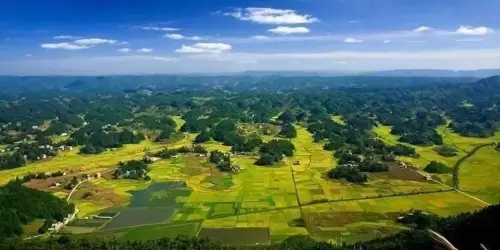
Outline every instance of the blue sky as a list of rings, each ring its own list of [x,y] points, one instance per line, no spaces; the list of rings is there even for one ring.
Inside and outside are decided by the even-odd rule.
[[[498,15],[500,1],[496,0],[272,0],[265,1],[223,0],[167,0],[120,0],[77,0],[67,1],[53,0],[37,1],[18,0],[3,2],[0,9],[0,74],[32,75],[63,74],[133,74],[211,72],[235,72],[249,70],[304,70],[327,71],[357,71],[419,68],[458,69],[500,68],[500,19]]]

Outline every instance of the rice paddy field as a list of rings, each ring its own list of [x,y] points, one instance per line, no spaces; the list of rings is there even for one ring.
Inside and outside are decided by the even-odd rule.
[[[471,157],[466,160],[461,166],[459,175],[460,186],[461,190],[490,203],[495,204],[500,202],[500,152],[491,147],[485,147],[480,149]]]
[[[463,163],[460,169],[459,178],[460,188],[470,194],[482,198],[487,202],[494,203],[500,202],[500,196],[496,195],[500,184],[497,184],[500,177],[500,154],[492,147],[487,147],[481,149]],[[399,157],[401,161],[409,162],[422,169],[431,161],[436,161],[444,163],[449,167],[453,167],[460,159],[464,157],[475,148],[481,145],[500,142],[500,132],[498,132],[492,137],[486,138],[464,137],[454,132],[446,126],[439,126],[436,130],[443,138],[444,145],[452,147],[457,149],[457,156],[451,157],[444,157],[437,154],[434,150],[437,146],[431,146],[427,147],[421,146],[416,146],[405,143],[401,143],[415,148],[417,153],[421,156],[417,159],[408,157]],[[374,131],[385,143],[392,144],[398,143],[399,137],[394,135],[390,134],[391,126],[377,126]],[[451,174],[440,174],[439,177],[446,185],[452,185],[452,178]]]
[[[387,173],[371,174],[367,183],[360,185],[325,178],[325,173],[336,166],[336,160],[331,152],[325,151],[321,143],[314,143],[311,135],[304,127],[296,126],[298,136],[291,140],[296,148],[295,155],[272,167],[255,166],[256,156],[231,156],[231,160],[242,169],[240,173],[222,173],[204,157],[193,155],[184,155],[150,164],[149,174],[153,181],[133,180],[117,180],[105,177],[91,180],[81,185],[71,199],[80,211],[78,220],[67,227],[63,233],[111,237],[127,240],[145,240],[182,235],[200,235],[219,239],[225,235],[239,235],[245,231],[249,243],[263,243],[280,241],[297,234],[310,235],[315,238],[337,242],[350,242],[370,239],[407,229],[393,220],[410,209],[420,209],[443,216],[480,209],[484,204],[437,183],[408,175],[404,178],[391,172]],[[178,147],[190,145],[197,134],[185,134],[182,140],[164,144],[147,141],[98,155],[84,156],[77,154],[78,150],[63,153],[49,160],[34,163],[22,168],[4,171],[0,179],[1,184],[29,172],[62,171],[74,171],[80,173],[92,173],[113,170],[118,162],[142,158],[145,153],[168,147]],[[499,198],[496,191],[498,179],[483,180],[489,176],[500,176],[494,161],[487,161],[499,153],[491,148],[480,149],[478,154],[464,162],[460,175],[461,186],[468,193],[490,202],[498,202]],[[451,166],[466,154],[473,139],[463,138],[442,128],[441,133],[447,132],[446,143],[460,148],[458,156],[449,158],[440,156],[430,147],[415,147],[421,159],[406,158],[422,169],[431,160],[440,160]],[[390,127],[380,126],[374,130],[386,143],[395,144],[398,138],[390,134]],[[230,151],[230,147],[212,141],[203,144],[210,150]],[[98,215],[103,212],[117,213],[110,219],[92,219],[92,215]],[[68,192],[53,190],[56,195],[64,198]],[[179,117],[175,117],[179,128],[183,122]],[[265,140],[274,139],[274,135],[266,135]],[[91,192],[92,196],[84,198],[85,192]],[[333,117],[341,123],[341,117]],[[447,176],[439,176],[446,180]]]

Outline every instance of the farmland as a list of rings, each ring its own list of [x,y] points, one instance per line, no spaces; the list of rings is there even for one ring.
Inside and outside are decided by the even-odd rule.
[[[93,190],[99,194],[90,199],[81,199],[77,193],[74,201],[81,210],[80,218],[105,212],[118,213],[109,221],[98,225],[82,223],[68,227],[67,232],[109,235],[125,239],[152,239],[160,237],[172,237],[179,234],[188,235],[216,235],[219,229],[262,228],[269,229],[268,233],[271,241],[279,241],[296,234],[310,235],[318,239],[353,242],[391,234],[406,228],[394,222],[395,218],[410,209],[423,209],[443,216],[480,209],[483,205],[444,186],[415,177],[408,179],[395,177],[389,173],[370,174],[368,182],[362,185],[351,184],[342,180],[334,181],[327,179],[323,174],[337,163],[332,154],[322,149],[321,143],[314,143],[311,135],[304,127],[296,126],[298,136],[292,140],[296,148],[295,155],[278,166],[264,167],[254,165],[255,158],[251,156],[233,156],[232,160],[242,167],[242,172],[234,174],[220,172],[203,157],[191,155],[183,155],[177,158],[152,163],[150,172],[153,182],[129,180],[94,179],[81,187],[80,193]],[[203,144],[208,148],[228,151],[227,147],[211,141]],[[86,171],[101,170],[107,166],[98,165]],[[159,145],[147,144],[148,149],[156,149]],[[295,161],[300,161],[300,165],[294,165]],[[230,230],[223,234],[233,234]]]
[[[32,102],[12,101],[6,106],[0,106],[13,114],[28,112],[26,116],[0,116],[9,123],[1,125],[2,152],[0,159],[1,183],[20,192],[34,191],[33,195],[55,200],[53,209],[63,208],[66,213],[78,210],[77,219],[52,234],[79,237],[114,237],[120,240],[149,240],[180,235],[204,236],[231,244],[268,244],[282,241],[293,235],[307,235],[317,240],[352,243],[392,235],[421,225],[407,224],[399,220],[419,209],[429,216],[448,216],[476,210],[499,202],[499,159],[496,103],[486,109],[475,110],[483,100],[474,94],[468,105],[443,96],[428,96],[428,90],[423,87],[404,91],[383,88],[380,92],[355,89],[325,94],[298,91],[261,93],[254,90],[242,93],[217,89],[206,92],[181,91],[169,93],[133,90],[105,95],[81,93],[85,98],[69,94],[66,98],[37,99]],[[24,236],[29,237],[45,232],[53,221],[37,218],[35,213],[28,221],[18,220]],[[451,96],[464,89],[445,88],[439,93]],[[55,109],[38,109],[47,103],[52,103]],[[410,95],[397,99],[400,106],[395,106],[393,96]],[[31,121],[26,127],[19,118]],[[11,230],[12,234],[19,235],[21,230]],[[56,213],[58,221],[65,216]]]

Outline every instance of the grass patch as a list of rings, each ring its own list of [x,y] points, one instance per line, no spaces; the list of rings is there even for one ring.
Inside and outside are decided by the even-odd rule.
[[[44,224],[45,220],[39,219],[37,219],[26,225],[23,225],[23,237],[30,237],[35,236],[39,234],[38,231],[40,227]]]
[[[210,188],[217,190],[223,190],[231,188],[234,185],[232,177],[230,174],[222,174],[219,176],[209,176],[203,181],[206,183],[207,183],[211,184]]]

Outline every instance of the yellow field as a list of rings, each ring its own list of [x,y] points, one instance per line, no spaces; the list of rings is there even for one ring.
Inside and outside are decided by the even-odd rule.
[[[355,242],[361,240],[368,240],[377,237],[386,236],[405,229],[406,228],[394,222],[396,218],[411,209],[419,209],[430,212],[436,213],[442,216],[446,216],[466,211],[474,211],[482,208],[482,204],[472,199],[455,192],[444,192],[440,193],[406,196],[392,197],[339,202],[332,202],[328,204],[317,204],[303,207],[304,215],[309,231],[317,239],[334,241],[339,242]]]
[[[443,137],[444,143],[450,145],[454,146],[467,152],[471,150],[476,146],[482,144],[486,144],[494,142],[500,142],[500,132],[495,133],[493,137],[486,138],[464,137],[454,132],[446,126],[440,126],[436,129]]]
[[[162,145],[153,143],[149,141],[144,141],[139,144],[132,144],[126,145],[122,148],[112,151],[105,152],[97,155],[82,155],[78,154],[80,148],[75,148],[70,152],[62,152],[52,159],[34,162],[20,168],[2,171],[2,176],[0,176],[0,184],[4,184],[18,176],[21,177],[29,173],[65,171],[76,171],[84,173],[100,172],[115,166],[119,162],[142,158],[146,149],[153,150],[162,148]]]
[[[490,203],[495,204],[500,202],[500,152],[496,151],[493,147],[486,147],[480,149],[470,158],[465,161],[460,168],[459,178],[461,190],[486,201]]]
[[[393,195],[399,193],[408,193],[437,191],[443,188],[442,186],[425,182],[390,179],[382,174],[370,175],[369,181],[363,185],[358,185],[339,180],[328,180],[325,176],[326,172],[337,165],[332,153],[324,150],[320,144],[313,142],[312,136],[305,128],[297,127],[298,136],[292,140],[296,148],[296,154],[291,162],[300,160],[301,166],[291,165],[295,172],[295,179],[301,203],[304,204],[319,200],[337,200],[372,197]]]
[[[344,240],[348,241],[363,240],[386,235],[406,229],[393,221],[395,216],[412,208],[433,212],[443,216],[481,208],[481,203],[456,192],[444,191],[441,185],[425,182],[392,179],[386,174],[371,174],[367,183],[359,185],[326,178],[324,174],[337,165],[332,153],[324,150],[322,143],[314,143],[312,136],[304,127],[296,126],[298,137],[291,139],[296,148],[295,155],[274,166],[265,167],[253,165],[258,156],[232,156],[231,160],[243,170],[238,173],[220,173],[205,157],[182,155],[176,158],[151,163],[149,175],[154,181],[93,179],[81,187],[80,193],[91,189],[102,195],[89,200],[71,198],[80,211],[79,218],[96,213],[109,206],[126,206],[133,198],[132,191],[144,190],[156,183],[184,181],[188,187],[187,194],[172,197],[177,207],[168,223],[190,223],[201,220],[202,226],[211,228],[270,227],[272,240],[279,240],[295,234],[312,234],[315,238],[336,241]],[[83,173],[103,171],[115,168],[118,162],[142,158],[147,150],[153,151],[168,147],[190,146],[197,133],[185,133],[184,139],[167,144],[160,144],[147,141],[98,155],[85,156],[77,154],[78,149],[62,153],[50,160],[33,163],[21,168],[4,171],[0,180],[3,184],[17,176],[23,176],[29,172],[64,171],[74,170]],[[439,156],[429,147],[415,147],[418,153],[422,155],[421,159],[403,158],[422,168],[431,160],[443,161],[452,166],[461,156],[465,155],[466,145],[457,157],[448,158]],[[461,176],[467,175],[471,180],[461,179],[462,186],[470,188],[469,193],[476,189],[483,190],[499,181],[491,180],[487,186],[478,186],[477,181],[485,176],[477,174],[467,174],[472,170],[477,171],[477,167],[469,168],[466,161]],[[487,176],[497,170],[493,161],[488,165],[486,161],[494,154],[490,151],[481,152],[484,156],[471,159],[471,166],[484,165],[480,173]],[[390,134],[390,127],[380,126],[374,130],[387,144],[395,144],[398,138]],[[210,150],[230,151],[230,147],[211,141],[202,144]],[[453,141],[465,146],[465,141],[461,141],[452,134],[447,136],[447,144]],[[174,195],[163,189],[151,199]],[[179,117],[174,117],[180,128],[184,121]],[[64,197],[65,192],[57,192],[58,196]],[[274,136],[267,136],[265,140],[272,140]],[[417,192],[429,192],[425,194],[416,195]]]

